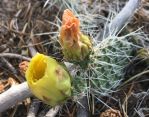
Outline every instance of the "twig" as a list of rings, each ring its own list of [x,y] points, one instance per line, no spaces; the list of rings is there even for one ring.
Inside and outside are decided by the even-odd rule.
[[[8,61],[3,57],[1,57],[1,62],[5,63],[5,65],[9,68],[7,69],[11,69],[10,70],[17,79],[19,82],[24,82],[24,79],[22,77],[18,77],[17,75],[17,71],[16,70],[9,61]]]
[[[0,95],[0,106],[1,104],[0,108],[0,112],[2,112],[7,109],[13,106],[19,102],[23,101],[24,100],[32,95],[27,84],[27,82],[26,82],[22,83],[23,84],[13,86],[5,92],[1,94]]]
[[[3,57],[1,57],[1,62],[4,62],[2,63],[7,64],[5,65],[9,68],[12,73],[13,71],[13,74],[17,74],[17,72],[15,68]]]
[[[99,36],[98,34],[96,38],[99,40],[103,38],[105,38],[109,36],[109,35],[113,35],[113,34],[118,32],[127,24],[129,19],[131,19],[134,14],[136,10],[139,6],[141,2],[141,0],[129,0],[127,4],[125,6],[116,16],[110,23],[110,24],[106,26],[104,32],[102,32]]]
[[[29,46],[29,50],[32,57],[35,55],[36,55],[37,51],[35,49],[32,45],[33,45],[30,41],[28,45]]]
[[[144,71],[140,73],[139,73],[134,76],[130,78],[128,78],[130,79],[126,81],[119,87],[122,87],[133,80],[140,77],[141,76],[145,74],[149,73],[149,70],[145,70],[147,71]]]
[[[35,99],[32,101],[32,105],[31,103],[30,107],[27,117],[36,117],[36,115],[38,111],[39,107],[41,103],[39,100]]]
[[[12,58],[16,58],[29,61],[31,60],[31,58],[23,56],[18,54],[10,53],[0,53],[0,57],[5,57]]]
[[[37,117],[44,117],[48,111],[50,109],[48,108],[50,107],[46,106],[39,112]]]
[[[49,110],[45,116],[43,117],[55,117],[60,108],[60,106],[57,106]]]
[[[85,95],[84,97],[80,99],[78,104],[77,105],[77,117],[89,117],[88,103],[87,98]]]
[[[117,32],[122,29],[122,28],[134,14],[137,8],[139,7],[141,0],[129,0],[127,4],[125,6],[120,12],[112,21],[109,25],[109,29],[107,33],[106,33],[108,36],[110,32]]]
[[[11,29],[8,27],[4,25],[0,24],[0,26],[4,27],[5,28],[9,31],[20,35],[30,35],[27,33],[19,32],[19,31]]]
[[[11,113],[9,117],[14,117],[17,110],[18,109],[18,105],[17,104],[14,108],[13,112]]]

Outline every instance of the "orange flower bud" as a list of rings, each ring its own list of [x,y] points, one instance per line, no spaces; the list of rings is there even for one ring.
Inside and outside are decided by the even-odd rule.
[[[62,25],[60,34],[61,38],[60,40],[62,45],[66,42],[64,41],[67,41],[67,43],[70,47],[74,45],[74,43],[77,43],[80,31],[80,23],[79,21],[73,14],[69,9],[66,9],[64,12],[62,19]],[[70,38],[71,36],[71,40]]]
[[[62,47],[62,49],[64,56],[67,60],[75,61],[82,60],[88,55],[91,49],[91,44],[90,40],[88,36],[82,34],[80,30],[80,23],[79,19],[77,19],[74,15],[71,10],[67,9],[64,12],[62,19],[62,24],[60,34],[60,38],[59,40]]]

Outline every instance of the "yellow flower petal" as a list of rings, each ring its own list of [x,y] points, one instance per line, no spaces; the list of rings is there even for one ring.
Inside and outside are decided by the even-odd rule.
[[[29,64],[29,66],[26,72],[26,78],[30,89],[35,96],[42,100],[46,103],[52,106],[54,106],[63,102],[69,97],[71,96],[71,79],[69,73],[65,70],[63,66],[59,64],[56,60],[50,57],[38,53],[32,58]]]

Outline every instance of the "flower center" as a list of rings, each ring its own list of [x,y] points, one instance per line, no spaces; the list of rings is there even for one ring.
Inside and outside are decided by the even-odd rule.
[[[33,71],[33,81],[35,82],[42,78],[43,77],[47,66],[46,61],[46,57],[42,56],[44,55],[38,55],[40,56],[36,56],[35,60],[34,58]]]

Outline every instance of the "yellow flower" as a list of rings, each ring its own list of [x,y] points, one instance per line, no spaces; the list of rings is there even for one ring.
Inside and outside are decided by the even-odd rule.
[[[62,46],[62,50],[65,58],[70,61],[78,61],[82,60],[81,61],[85,59],[89,54],[91,50],[92,46],[92,45],[88,36],[81,33],[80,28],[80,22],[69,9],[66,9],[63,14],[62,20],[62,24],[61,28],[59,41],[61,46]]]
[[[42,100],[47,104],[54,106],[63,102],[69,97],[71,96],[71,78],[69,74],[63,66],[59,64],[56,60],[50,57],[38,53],[32,58],[29,64],[29,66],[26,72],[26,76],[27,82],[32,93],[37,97]]]

